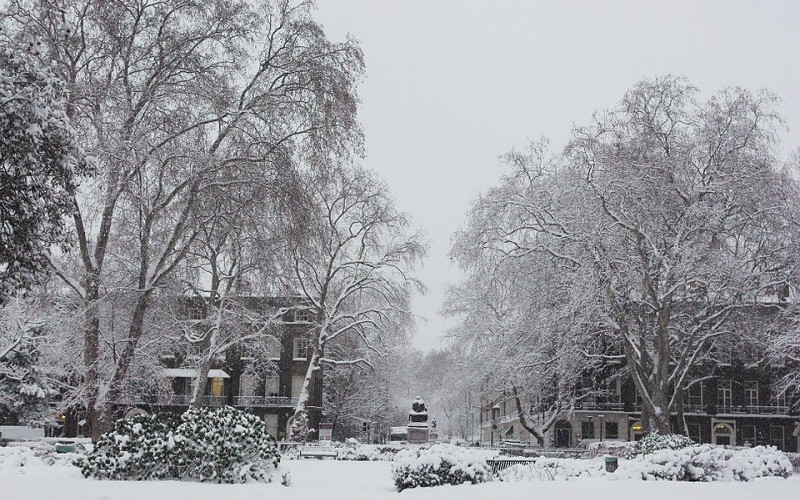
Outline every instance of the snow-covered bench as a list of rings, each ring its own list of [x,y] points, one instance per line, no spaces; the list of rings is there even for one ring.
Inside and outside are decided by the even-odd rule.
[[[304,445],[299,447],[299,456],[302,458],[338,458],[338,449],[332,446],[318,445]]]
[[[490,468],[493,475],[497,475],[500,471],[512,466],[521,464],[523,465],[534,464],[537,460],[534,458],[506,458],[496,457],[498,458],[486,459],[487,464]]]

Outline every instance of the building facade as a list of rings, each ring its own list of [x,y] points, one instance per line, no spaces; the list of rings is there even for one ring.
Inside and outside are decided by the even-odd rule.
[[[260,348],[261,356],[254,356],[251,349],[236,344],[215,358],[209,371],[202,403],[203,407],[218,407],[227,405],[253,413],[264,420],[268,431],[279,440],[287,439],[289,422],[294,413],[309,365],[307,354],[308,331],[313,325],[311,314],[296,298],[254,297],[240,301],[258,317],[270,317],[276,327],[272,329],[274,340],[265,348]],[[169,412],[182,413],[190,406],[198,372],[200,347],[185,341],[159,354],[161,369],[158,382],[143,391],[128,391],[117,401],[117,416],[121,417],[144,412]],[[322,416],[323,369],[318,369],[313,375],[307,408],[310,429],[318,429]],[[205,319],[206,311],[202,299],[186,299],[179,309],[180,320],[186,325],[199,324]],[[89,433],[80,423],[85,421],[85,412],[77,410],[61,414],[64,437],[71,437]],[[256,361],[261,367],[257,370],[249,369]]]
[[[732,359],[719,365],[712,375],[694,384],[683,393],[682,409],[689,437],[696,442],[736,446],[772,445],[783,451],[800,452],[800,401],[787,399],[785,395],[773,392],[770,378],[763,370],[746,366],[741,360]],[[588,397],[577,403],[573,411],[565,413],[545,434],[545,447],[578,447],[594,441],[613,440],[633,441],[642,437],[641,404],[631,380],[618,378],[604,382],[602,397]],[[522,442],[536,447],[538,440],[520,425],[514,396],[508,390],[483,399],[481,411],[481,443],[498,445],[504,442]],[[546,413],[525,414],[526,419],[539,424],[548,420],[551,415]],[[674,412],[671,419],[673,432],[677,432],[684,427],[679,424],[679,414]]]

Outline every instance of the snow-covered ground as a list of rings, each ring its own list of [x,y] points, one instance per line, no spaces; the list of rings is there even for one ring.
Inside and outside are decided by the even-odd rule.
[[[692,483],[663,481],[613,480],[612,476],[582,479],[522,482],[495,482],[482,484],[409,489],[397,494],[391,476],[391,462],[380,461],[368,462],[321,460],[290,460],[283,463],[274,484],[223,485],[172,481],[145,482],[103,481],[83,478],[78,469],[63,461],[49,466],[27,450],[0,449],[0,498],[6,500],[169,500],[329,499],[366,500],[396,499],[424,499],[481,500],[493,498],[547,498],[601,500],[653,500],[694,499],[747,500],[761,498],[773,500],[800,499],[800,474],[787,478],[768,478],[745,482]],[[292,483],[287,487],[280,485],[280,476],[288,470]]]

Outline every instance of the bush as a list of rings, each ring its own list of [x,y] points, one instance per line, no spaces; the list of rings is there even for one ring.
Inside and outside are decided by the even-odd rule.
[[[215,409],[190,409],[179,418],[169,414],[141,415],[115,422],[113,430],[101,436],[94,448],[80,463],[82,473],[88,478],[132,480],[176,478],[225,483],[237,483],[251,480],[269,482],[271,469],[278,466],[280,459],[275,440],[267,433],[263,422],[255,416],[229,407]]]
[[[484,458],[475,452],[471,452],[460,447],[444,444],[439,444],[427,449],[409,449],[400,451],[396,456],[392,469],[395,486],[399,492],[407,488],[436,486],[446,484],[456,485],[468,482],[474,484],[488,481],[490,477],[490,470]]]
[[[219,409],[191,408],[181,416],[181,423],[175,431],[175,446],[172,462],[178,472],[177,477],[206,481],[215,481],[221,483],[239,483],[251,480],[268,482],[270,478],[270,468],[276,468],[281,460],[275,439],[267,433],[264,422],[254,415],[227,406]]]
[[[723,448],[710,445],[699,445],[676,450],[661,449],[652,454],[627,463],[622,473],[632,477],[640,475],[642,479],[659,479],[685,481],[748,481],[755,478],[771,476],[788,477],[792,472],[792,465],[788,458],[774,447],[760,447],[740,449]]]
[[[670,450],[676,450],[681,449],[695,445],[694,441],[682,435],[672,434],[668,435],[648,434],[636,443],[635,454],[649,454],[659,450],[669,449]]]
[[[117,420],[114,424],[113,429],[100,437],[92,450],[80,463],[82,474],[87,477],[92,476],[99,479],[133,479],[137,480],[158,479],[172,477],[169,467],[171,449],[174,445],[172,434],[179,421],[177,416],[170,414],[155,414],[151,415],[136,415],[128,419]]]
[[[390,461],[394,460],[395,456],[402,448],[401,446],[389,444],[379,445],[362,444],[348,440],[346,446],[340,448],[338,459],[341,460],[366,461]]]

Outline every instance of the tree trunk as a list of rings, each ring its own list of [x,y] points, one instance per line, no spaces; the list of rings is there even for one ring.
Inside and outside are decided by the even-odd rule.
[[[670,434],[671,430],[670,425],[670,412],[668,400],[669,397],[666,390],[661,387],[657,387],[649,392],[652,404],[645,398],[643,398],[642,411],[642,423],[645,433],[649,434],[654,433],[662,435]]]
[[[104,433],[113,421],[117,400],[122,390],[127,373],[143,332],[144,317],[149,304],[151,289],[139,293],[132,317],[126,344],[116,363],[104,403],[98,419]]]
[[[544,447],[545,442],[543,433],[547,430],[541,430],[534,426],[529,425],[525,417],[520,398],[516,386],[513,386],[513,390],[516,407],[520,424],[523,428],[536,438],[537,443],[540,447]]]
[[[308,419],[307,406],[310,399],[310,391],[311,381],[315,372],[320,368],[321,362],[321,354],[316,345],[313,349],[305,377],[292,420],[291,441],[306,441],[308,437]]]
[[[206,354],[198,369],[195,381],[195,385],[190,404],[191,407],[198,408],[203,407],[205,390],[207,385],[208,378],[208,374],[211,368],[213,357],[210,347],[210,339],[207,337],[204,341]]]
[[[85,380],[87,400],[87,417],[91,432],[91,438],[94,443],[107,429],[108,422],[101,420],[102,410],[99,399],[100,388],[98,371],[100,326],[99,313],[99,281],[95,272],[86,273],[83,285],[86,291],[84,319],[84,358]]]

